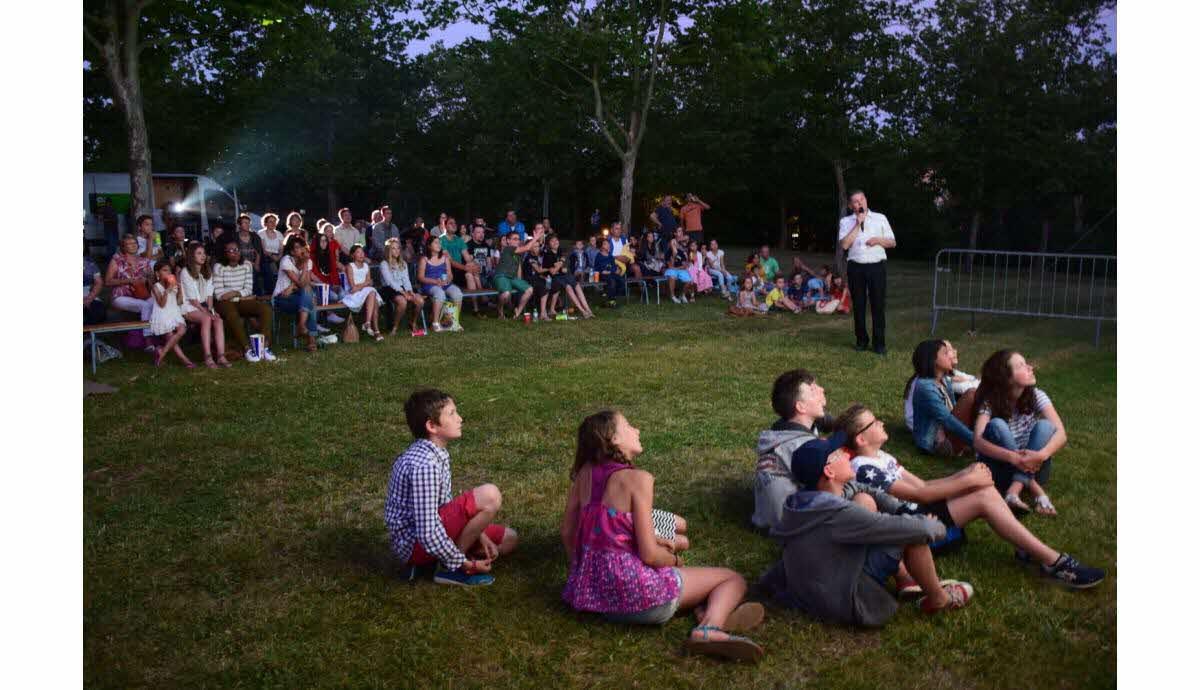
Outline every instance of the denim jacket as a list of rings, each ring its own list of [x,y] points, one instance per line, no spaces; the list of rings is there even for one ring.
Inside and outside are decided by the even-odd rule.
[[[913,436],[915,444],[925,452],[932,452],[936,443],[938,427],[944,428],[947,435],[954,434],[973,447],[974,432],[952,415],[952,410],[958,396],[953,392],[950,377],[945,377],[943,384],[950,401],[948,407],[933,378],[919,378],[914,381],[913,402]]]

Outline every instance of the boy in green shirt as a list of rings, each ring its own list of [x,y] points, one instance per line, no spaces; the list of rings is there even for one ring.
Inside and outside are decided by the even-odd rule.
[[[511,231],[503,237],[501,252],[494,277],[494,284],[499,293],[498,310],[500,320],[505,318],[504,308],[511,298],[511,294],[521,292],[521,297],[513,315],[515,319],[524,309],[533,293],[532,285],[520,278],[520,259],[517,255],[526,253],[536,248],[544,229],[539,225],[534,228],[532,237],[524,243],[520,243],[518,231]]]

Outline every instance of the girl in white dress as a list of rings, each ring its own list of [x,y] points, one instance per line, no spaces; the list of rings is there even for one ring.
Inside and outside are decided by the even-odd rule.
[[[342,297],[342,301],[352,313],[357,313],[365,307],[364,332],[381,342],[384,338],[379,331],[379,317],[378,308],[380,296],[373,286],[370,274],[370,267],[366,262],[366,255],[362,245],[354,244],[350,251],[351,263],[347,264],[347,273],[348,289]]]
[[[155,282],[151,290],[152,298],[154,302],[150,320],[150,330],[154,336],[168,336],[164,345],[156,349],[154,362],[156,367],[160,366],[166,351],[173,351],[186,367],[194,369],[194,364],[185,356],[178,344],[186,331],[186,323],[182,310],[184,303],[182,289],[177,282],[168,259],[159,259],[155,265]]]
[[[181,310],[185,319],[199,326],[205,366],[211,368],[232,366],[226,358],[223,320],[216,312],[213,306],[213,287],[210,270],[207,263],[207,254],[204,245],[198,242],[189,242],[185,251],[185,258],[178,274],[179,283],[183,290],[184,300]],[[214,349],[217,356],[215,362],[212,355]]]

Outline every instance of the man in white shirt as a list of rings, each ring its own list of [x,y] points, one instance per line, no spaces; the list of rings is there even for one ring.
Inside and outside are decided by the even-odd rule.
[[[894,235],[886,216],[869,210],[864,192],[856,190],[850,194],[849,204],[853,215],[842,218],[839,227],[839,241],[843,250],[847,252],[847,275],[853,306],[856,349],[863,352],[870,344],[878,355],[886,355],[885,329],[886,285],[886,250],[896,247]],[[866,311],[868,298],[870,302],[872,325],[872,339],[868,341],[866,325]]]
[[[364,243],[360,232],[352,223],[352,214],[348,208],[341,208],[338,213],[341,223],[334,228],[334,237],[339,245],[339,261],[344,264],[350,262],[349,253],[353,245]]]

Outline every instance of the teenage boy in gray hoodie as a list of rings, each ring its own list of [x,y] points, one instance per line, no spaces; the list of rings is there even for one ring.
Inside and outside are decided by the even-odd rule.
[[[817,438],[818,427],[828,430],[834,421],[826,415],[824,389],[817,384],[813,375],[802,368],[783,372],[774,382],[771,397],[772,406],[779,419],[767,430],[760,432],[757,444],[758,462],[754,479],[755,508],[751,520],[755,527],[766,531],[777,526],[782,516],[785,500],[798,489],[792,479],[791,463],[792,453],[807,441]]]
[[[845,485],[855,479],[844,432],[837,432],[825,440],[816,439],[806,442],[793,455],[791,466],[795,481],[802,488],[786,500],[782,522],[772,533],[785,541],[784,558],[764,577],[764,585],[785,585],[785,592],[777,593],[777,599],[797,607],[825,622],[877,627],[885,624],[895,613],[899,605],[887,588],[887,579],[897,573],[902,560],[925,594],[918,603],[923,612],[932,613],[964,607],[974,594],[972,586],[964,582],[938,579],[929,543],[945,536],[945,527],[934,516],[894,515],[886,513],[887,506],[879,504],[880,513],[871,511],[843,497]]]

